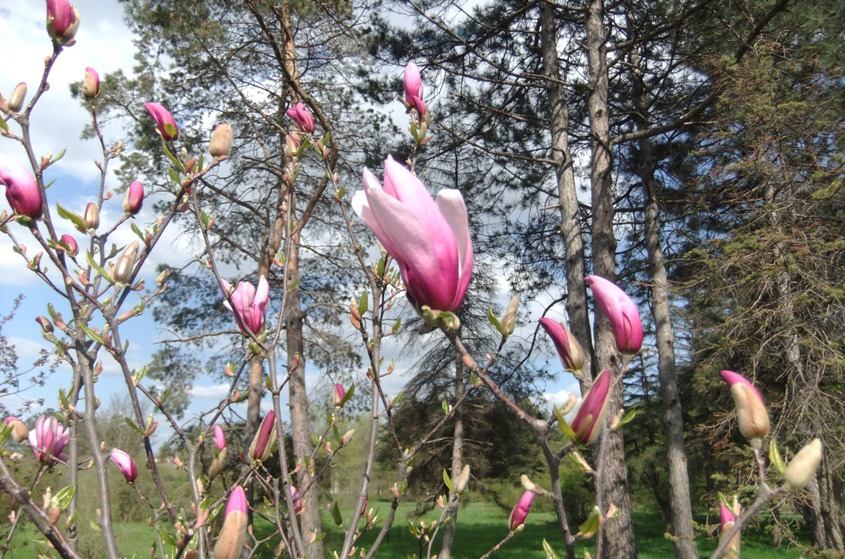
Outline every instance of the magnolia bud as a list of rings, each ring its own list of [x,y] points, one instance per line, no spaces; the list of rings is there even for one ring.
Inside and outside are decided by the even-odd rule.
[[[505,338],[509,337],[513,332],[515,330],[516,318],[519,305],[519,300],[518,296],[513,296],[507,309],[501,320],[501,335]]]
[[[820,463],[822,455],[822,443],[819,438],[815,438],[798,452],[789,463],[784,473],[784,478],[787,485],[792,489],[803,489],[813,480]]]
[[[7,101],[7,107],[10,112],[18,113],[23,108],[27,90],[27,86],[25,82],[20,82],[14,89],[10,97]]]
[[[122,255],[119,257],[112,273],[112,279],[117,283],[128,283],[131,278],[134,265],[137,255],[139,247],[138,241],[133,241],[124,251]]]
[[[100,80],[97,71],[91,67],[86,67],[82,89],[82,94],[85,99],[94,99],[100,95]]]
[[[40,316],[35,319],[37,323],[41,326],[44,333],[52,333],[54,330],[53,324],[51,323],[49,319],[43,316]]]
[[[350,429],[352,430],[347,431],[341,438],[340,446],[343,447],[347,446],[351,441],[355,431],[355,429]]]
[[[141,209],[143,205],[144,195],[144,189],[142,183],[136,180],[132,182],[127,190],[123,204],[124,211],[132,215],[136,215]]]
[[[209,153],[216,158],[227,158],[230,154],[233,142],[233,134],[231,126],[227,123],[219,125],[214,129],[209,146]]]
[[[454,485],[455,493],[459,495],[463,493],[466,489],[470,478],[470,464],[465,464],[461,472],[454,481]]]
[[[28,439],[29,431],[26,425],[16,416],[9,416],[5,418],[5,423],[11,426],[12,430],[11,437],[17,442],[22,442]]]
[[[86,206],[83,218],[83,223],[87,230],[95,230],[99,227],[100,221],[100,214],[98,205],[93,202],[89,202]]]
[[[240,556],[248,526],[248,507],[244,491],[241,486],[235,486],[230,495],[224,514],[224,519],[214,551],[214,558],[219,559],[235,559]]]
[[[68,234],[63,234],[60,239],[60,242],[65,249],[66,254],[71,257],[77,256],[78,252],[78,246],[77,242],[74,237]]]

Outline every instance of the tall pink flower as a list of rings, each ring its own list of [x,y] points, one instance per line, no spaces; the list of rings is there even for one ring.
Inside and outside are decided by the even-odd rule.
[[[571,371],[579,371],[584,367],[585,361],[585,357],[582,349],[579,343],[565,327],[560,323],[550,318],[545,317],[538,320],[551,338],[556,348],[565,367]]]
[[[725,382],[729,385],[732,397],[734,401],[737,413],[737,421],[740,432],[747,439],[752,440],[764,438],[768,435],[770,428],[770,421],[763,397],[753,384],[740,374],[727,370],[722,370],[720,374]]]
[[[397,262],[410,300],[415,307],[427,306],[434,310],[453,311],[460,307],[471,279],[474,257],[465,203],[458,190],[446,189],[439,191],[435,202],[421,181],[405,167],[388,157],[384,165],[384,187],[372,173],[365,169],[363,175],[364,190],[355,193],[352,202],[353,208],[369,227],[387,251]]]
[[[58,422],[54,416],[40,416],[36,421],[35,428],[29,432],[29,442],[34,452],[36,459],[46,464],[53,464],[58,459],[63,461],[67,461],[67,456],[62,452],[69,442],[70,431]]]
[[[638,352],[642,346],[643,336],[642,324],[638,310],[632,299],[613,283],[598,276],[592,275],[585,278],[586,284],[591,288],[595,299],[610,323],[615,337],[617,348],[620,352],[633,354]]]
[[[290,118],[294,120],[301,131],[309,134],[315,132],[315,125],[313,117],[303,102],[298,102],[295,106],[288,109],[286,113]]]
[[[219,533],[219,537],[214,549],[214,558],[219,559],[236,559],[240,554],[246,535],[248,523],[248,504],[244,490],[240,485],[236,485],[231,492],[224,513],[224,521]]]
[[[151,102],[145,104],[144,107],[155,121],[158,130],[165,141],[169,141],[176,140],[179,135],[178,127],[171,113],[160,104]]]
[[[69,45],[76,33],[80,20],[79,13],[69,0],[46,0],[47,18],[47,29],[50,35],[57,43]]]
[[[223,305],[232,312],[233,316],[240,316],[244,326],[238,325],[245,336],[249,334],[244,327],[253,333],[259,333],[263,326],[265,313],[269,303],[269,286],[264,276],[260,276],[257,288],[247,281],[240,281],[235,290],[226,280],[221,280],[225,291],[231,294],[231,305],[227,300]]]
[[[37,220],[42,214],[42,194],[34,177],[24,166],[4,154],[0,153],[0,181],[6,188],[6,198],[15,213]]]
[[[250,459],[264,461],[269,457],[276,439],[275,411],[270,410],[262,421],[258,431],[254,437],[249,450]]]
[[[119,449],[113,449],[109,456],[122,473],[127,483],[133,484],[138,474],[136,464],[129,454]]]
[[[227,446],[225,434],[221,426],[215,424],[213,428],[213,436],[215,444],[217,450],[220,451],[224,450]]]
[[[423,99],[423,94],[424,88],[422,83],[420,71],[414,62],[410,62],[405,68],[403,78],[405,94],[405,99],[409,106],[414,107],[421,116],[425,113],[427,109]]]
[[[608,403],[611,383],[611,376],[609,370],[605,369],[596,378],[571,423],[572,428],[579,442],[586,444],[592,443],[600,431],[601,422]]]
[[[512,532],[522,525],[523,525],[528,515],[535,496],[535,494],[531,491],[525,491],[513,509],[510,517],[509,528]]]
[[[132,215],[136,215],[142,208],[144,199],[144,188],[141,182],[136,180],[132,182],[128,188],[124,199],[123,206],[124,211]]]

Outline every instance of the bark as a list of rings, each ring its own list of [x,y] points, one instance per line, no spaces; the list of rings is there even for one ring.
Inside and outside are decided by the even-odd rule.
[[[638,143],[638,174],[642,180],[645,204],[645,238],[652,284],[652,310],[658,354],[658,370],[662,411],[662,421],[666,447],[666,455],[669,480],[669,504],[671,516],[671,531],[677,559],[696,559],[698,555],[695,543],[682,411],[678,387],[673,328],[671,318],[666,267],[660,237],[661,225],[654,173],[655,171],[650,141],[642,138]],[[632,53],[633,83],[637,98],[638,128],[645,129],[648,124],[646,117],[648,104],[639,64],[639,57],[634,49]]]
[[[462,405],[456,409],[453,437],[453,444],[451,468],[451,477],[453,481],[457,479],[463,467],[464,427]],[[451,517],[444,527],[440,552],[437,557],[441,559],[451,559],[456,535],[456,524],[460,498],[450,493],[450,499],[454,496],[456,500],[450,505],[448,513]],[[460,354],[456,352],[455,393],[455,402],[459,402],[464,392],[463,379],[463,363]]]
[[[582,381],[582,394],[593,375],[591,362],[592,338],[588,313],[586,289],[584,282],[585,272],[585,256],[573,164],[568,141],[569,113],[562,79],[560,75],[560,64],[557,52],[557,33],[553,4],[544,0],[540,4],[540,27],[543,67],[550,107],[551,156],[554,162],[561,217],[560,232],[564,239],[567,298],[566,305],[570,331],[584,348],[586,361],[583,371],[591,377]]]
[[[609,128],[608,97],[608,72],[606,56],[606,38],[602,20],[604,11],[604,0],[591,0],[588,6],[586,21],[586,45],[588,61],[588,83],[589,87],[588,110],[591,135],[591,185],[593,216],[592,227],[594,274],[615,281],[615,252],[613,196],[611,175],[612,163]],[[604,434],[601,440],[602,463],[594,465],[600,469],[598,504],[604,514],[612,504],[618,509],[615,517],[607,520],[600,534],[603,557],[611,559],[624,559],[637,557],[627,482],[627,468],[624,458],[624,441],[621,429],[614,429]],[[618,370],[615,342],[607,319],[597,311],[595,323],[595,364],[614,370]],[[612,418],[621,410],[623,401],[622,382],[615,382],[612,389],[606,417]]]

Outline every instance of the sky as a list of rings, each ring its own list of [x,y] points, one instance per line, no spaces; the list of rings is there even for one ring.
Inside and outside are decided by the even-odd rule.
[[[68,84],[82,79],[86,66],[94,67],[102,75],[120,69],[131,76],[135,50],[131,35],[122,19],[122,7],[114,0],[75,0],[82,19],[77,38],[77,44],[64,50],[50,75],[49,89],[39,102],[32,118],[33,142],[36,154],[67,152],[64,158],[47,170],[46,179],[55,181],[48,194],[52,207],[56,201],[71,211],[82,212],[86,203],[96,196],[99,172],[93,162],[102,156],[95,140],[80,140],[79,133],[91,118],[78,99],[72,99]],[[44,60],[53,49],[45,28],[45,8],[42,0],[28,0],[24,2],[5,2],[0,9],[0,52],[6,53],[0,78],[0,91],[7,97],[18,82],[27,82],[32,93],[40,79]],[[12,252],[10,239],[0,234],[0,314],[8,314],[14,297],[23,293],[24,301],[14,320],[3,332],[17,348],[20,368],[27,368],[41,348],[50,346],[42,339],[40,326],[33,320],[39,315],[46,315],[46,303],[55,296],[26,267],[22,258]],[[131,340],[128,357],[131,368],[139,368],[149,361],[158,341],[167,337],[147,314],[130,322],[124,337]],[[229,387],[218,377],[202,374],[197,379],[186,421],[191,421],[198,411],[212,407]],[[191,251],[189,241],[173,230],[154,254],[147,270],[154,270],[157,263],[180,265]],[[70,370],[61,367],[48,381],[46,386],[33,389],[26,394],[27,398],[46,398],[45,407],[56,407],[57,389],[70,386]],[[101,400],[108,400],[110,394],[120,392],[124,379],[111,359],[104,359],[104,370],[98,383]],[[545,388],[547,399],[560,402],[577,389],[572,377],[565,374]],[[100,222],[108,224],[122,216],[122,196],[115,195],[104,207]],[[0,151],[22,162],[26,160],[23,148],[15,142],[0,137]],[[403,383],[403,363],[397,363],[397,373],[385,380],[385,389],[390,394],[398,394]],[[105,127],[106,143],[111,144],[123,137],[120,122],[114,122]],[[136,224],[142,228],[155,220],[149,204],[136,217]],[[22,227],[12,224],[12,228],[26,245],[35,247],[35,242]],[[127,226],[114,237],[115,243],[124,244],[134,238]],[[532,324],[539,318],[545,302],[536,300],[530,307]],[[319,379],[319,371],[312,371],[307,381],[311,390]],[[76,233],[66,222],[56,221],[61,233]],[[534,324],[517,331],[516,335],[530,336]],[[16,407],[15,397],[6,397],[4,403],[12,410]],[[107,180],[107,187],[118,184],[112,173]],[[152,273],[144,277],[148,285],[155,285]],[[387,354],[399,355],[398,348],[385,348]],[[503,288],[503,308],[511,296]],[[164,429],[158,438],[161,443],[168,432]],[[6,201],[0,198],[0,208],[7,209]],[[562,319],[562,315],[551,313],[552,318]]]

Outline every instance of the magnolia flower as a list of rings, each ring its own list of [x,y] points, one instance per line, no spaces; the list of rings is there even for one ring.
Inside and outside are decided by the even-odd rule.
[[[790,489],[804,489],[814,478],[822,457],[822,443],[819,438],[815,438],[798,452],[788,464],[784,473],[784,478],[786,483]]]
[[[302,499],[301,495],[296,486],[290,485],[290,492],[294,505],[294,513],[299,514],[303,509]]]
[[[220,425],[214,425],[213,430],[213,436],[215,444],[217,450],[220,451],[224,450],[227,446],[227,444],[224,432]]]
[[[11,435],[14,440],[19,443],[28,439],[29,431],[27,427],[19,417],[15,416],[7,416],[4,420],[7,425],[10,425],[12,430]]]
[[[224,514],[224,519],[214,551],[214,558],[219,559],[236,559],[240,554],[247,531],[248,519],[248,507],[245,493],[242,487],[237,485],[231,491]]]
[[[339,408],[346,392],[342,384],[336,383],[334,386],[335,406]]]
[[[113,449],[108,457],[115,463],[128,483],[133,483],[137,477],[137,468],[133,459],[125,452],[119,449]]]
[[[151,102],[145,104],[144,107],[155,121],[157,129],[165,141],[172,141],[178,139],[179,133],[178,127],[171,113],[160,104]]]
[[[47,10],[47,21],[46,26],[49,34],[56,43],[63,45],[70,45],[77,31],[80,20],[80,16],[75,6],[70,4],[70,0],[47,0],[46,4]]]
[[[419,69],[414,62],[410,62],[405,68],[403,78],[405,94],[405,99],[408,105],[416,109],[420,116],[424,115],[427,109],[423,99],[423,86]]]
[[[51,321],[46,317],[42,316],[38,316],[35,320],[41,327],[43,333],[48,334],[52,333],[54,331],[54,327]],[[7,420],[8,423],[8,417]]]
[[[95,202],[90,202],[86,204],[82,219],[85,228],[91,230],[95,230],[99,227],[100,221],[100,212],[99,207]]]
[[[6,198],[15,214],[26,216],[32,219],[38,219],[42,214],[42,204],[43,200],[41,191],[33,175],[22,165],[4,154],[0,153],[0,181],[6,188]]]
[[[315,126],[313,117],[303,102],[298,102],[295,106],[288,109],[285,113],[292,119],[293,119],[301,131],[310,134],[314,132]]]
[[[725,505],[720,502],[720,541],[724,541],[735,525],[735,514]],[[726,551],[725,558],[738,559],[739,555],[740,539],[740,535],[738,532],[731,540]]]
[[[88,99],[94,99],[100,95],[100,79],[97,71],[91,67],[87,67],[85,71],[82,92],[83,96]]]
[[[606,369],[597,376],[588,392],[585,396],[581,405],[570,425],[575,433],[578,441],[587,444],[592,443],[600,431],[601,422],[609,399],[611,383],[610,371]]]
[[[388,157],[384,166],[384,187],[368,169],[363,172],[364,191],[355,192],[352,202],[353,209],[361,217],[399,266],[409,299],[417,309],[426,306],[437,311],[454,311],[461,305],[471,279],[474,255],[469,230],[466,207],[459,191],[451,189],[441,190],[434,201],[420,180],[406,168]]]
[[[135,215],[142,209],[144,198],[144,188],[141,182],[136,180],[132,182],[126,192],[123,204],[123,209],[127,214]]]
[[[216,158],[229,157],[233,142],[233,132],[231,126],[226,122],[215,127],[210,140],[209,148],[209,153]]]
[[[118,259],[112,271],[112,279],[117,283],[127,283],[131,280],[133,271],[139,248],[139,241],[133,241],[124,251]]]
[[[260,276],[257,288],[247,281],[240,281],[235,290],[226,280],[221,280],[225,291],[230,294],[231,304],[227,300],[223,305],[235,316],[240,318],[243,323],[238,325],[244,335],[249,336],[247,329],[255,334],[260,332],[264,323],[264,315],[269,304],[269,286],[264,276]]]
[[[585,282],[591,289],[596,301],[609,321],[615,337],[617,348],[620,352],[633,354],[638,352],[642,346],[643,336],[642,324],[638,310],[632,299],[613,283],[601,277],[593,275],[585,278]]]
[[[769,416],[762,396],[759,392],[746,378],[739,374],[728,370],[722,370],[721,375],[725,382],[729,385],[732,397],[734,401],[737,413],[737,421],[740,432],[746,439],[753,440],[760,439],[768,435],[770,428]]]
[[[53,464],[56,460],[67,461],[67,456],[62,452],[69,441],[70,431],[58,422],[54,416],[40,416],[36,421],[35,428],[29,432],[28,438],[30,445],[33,449],[36,459],[46,464]]]
[[[249,450],[249,455],[252,460],[265,461],[271,454],[273,445],[276,440],[276,435],[275,412],[270,410],[263,419],[258,431],[254,437]]]
[[[534,499],[535,495],[532,491],[525,491],[513,509],[510,517],[509,528],[512,532],[522,525],[523,525],[527,517]]]
[[[25,101],[27,90],[27,84],[24,82],[20,82],[14,89],[7,102],[7,107],[10,112],[18,113],[22,109]]]
[[[579,371],[584,367],[585,361],[585,357],[582,348],[578,342],[563,324],[549,318],[544,317],[539,320],[540,324],[551,338],[555,346],[566,369],[572,371]]]
[[[74,237],[69,234],[63,234],[60,239],[60,242],[63,246],[68,256],[73,257],[78,253],[78,244]]]

